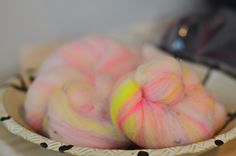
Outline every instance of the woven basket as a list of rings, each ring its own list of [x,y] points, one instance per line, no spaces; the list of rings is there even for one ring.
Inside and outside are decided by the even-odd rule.
[[[213,68],[202,64],[189,62],[185,61],[192,69],[196,71],[208,90],[210,90],[215,97],[224,103],[229,114],[229,118],[225,126],[214,138],[193,144],[168,148],[158,149],[146,149],[124,150],[116,150],[100,149],[80,147],[66,144],[56,141],[50,139],[40,135],[34,132],[26,122],[24,117],[24,113],[23,106],[27,90],[34,78],[34,74],[33,70],[28,70],[28,71],[10,78],[7,82],[3,84],[0,90],[0,119],[3,125],[12,133],[23,138],[28,141],[39,145],[43,148],[52,150],[60,152],[64,152],[69,153],[73,155],[86,156],[132,156],[145,156],[168,155],[198,155],[205,152],[210,150],[219,146],[225,146],[223,145],[236,137],[236,120],[234,120],[236,113],[235,114],[236,106],[235,102],[236,100],[236,80],[230,74],[219,68]]]

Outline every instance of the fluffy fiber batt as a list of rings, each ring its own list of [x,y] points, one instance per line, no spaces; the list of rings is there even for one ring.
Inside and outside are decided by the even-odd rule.
[[[196,74],[193,72],[186,66],[170,56],[159,53],[156,51],[154,55],[149,56],[149,54],[145,55],[148,61],[139,66],[136,71],[126,76],[116,84],[111,100],[110,113],[114,124],[121,130],[134,142],[140,146],[146,148],[161,148],[188,144],[211,138],[217,130],[222,127],[226,119],[226,115],[224,107],[220,104],[205,90]],[[154,49],[149,48],[147,52]]]
[[[126,146],[128,141],[116,128],[112,126],[109,115],[109,97],[114,84],[117,79],[133,70],[137,65],[139,60],[139,56],[126,46],[121,43],[105,37],[89,37],[69,43],[55,52],[44,62],[39,70],[37,77],[29,89],[25,104],[26,119],[35,131],[41,132],[44,130],[52,138],[63,142],[81,146],[103,148],[116,148]]]

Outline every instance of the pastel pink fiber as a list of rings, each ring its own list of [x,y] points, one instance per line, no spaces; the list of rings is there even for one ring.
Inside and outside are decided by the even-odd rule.
[[[48,101],[52,93],[55,89],[56,87],[61,86],[68,81],[75,80],[81,78],[81,76],[80,72],[72,68],[67,66],[62,66],[64,67],[56,68],[52,71],[54,72],[49,72],[46,74],[38,75],[36,79],[32,84],[28,90],[26,100],[24,105],[26,118],[31,127],[38,132],[41,132],[43,127],[42,123],[46,113]]]
[[[211,138],[223,125],[226,119],[226,113],[223,105],[219,104],[203,86],[196,74],[185,65],[172,57],[165,54],[161,53],[154,49],[149,47],[144,50],[144,63],[138,66],[138,68],[132,73],[127,75],[116,84],[113,93],[111,100],[110,114],[113,122],[127,137],[140,146],[146,148],[159,148],[175,146],[189,144]]]
[[[112,125],[109,113],[109,97],[114,84],[120,77],[132,71],[137,65],[139,61],[139,56],[133,50],[122,44],[109,38],[96,36],[84,38],[80,40],[72,42],[64,46],[50,56],[42,65],[38,72],[38,76],[31,86],[27,94],[25,106],[26,117],[28,122],[36,131],[40,132],[44,131],[53,139],[70,144],[87,147],[108,148],[114,148],[125,147],[129,142],[125,136]]]

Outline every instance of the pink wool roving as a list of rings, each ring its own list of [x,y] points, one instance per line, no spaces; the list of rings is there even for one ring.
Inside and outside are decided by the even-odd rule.
[[[110,112],[113,122],[127,137],[140,146],[146,148],[161,148],[189,144],[211,138],[223,125],[226,119],[226,113],[224,107],[215,100],[208,91],[204,88],[196,74],[185,65],[172,57],[161,53],[154,49],[149,47],[144,50],[144,63],[138,66],[138,68],[132,73],[127,75],[116,83],[111,100]]]
[[[26,99],[25,106],[26,119],[35,131],[47,133],[53,139],[70,144],[87,147],[106,148],[119,148],[127,146],[129,142],[125,136],[112,125],[109,113],[109,99],[114,83],[122,76],[132,71],[137,65],[139,61],[139,55],[125,45],[109,38],[96,36],[84,38],[80,40],[72,42],[64,46],[50,56],[42,65],[38,72],[38,76],[29,89]]]
[[[57,68],[52,71],[54,72],[50,72],[46,74],[38,75],[36,79],[32,84],[29,89],[27,93],[26,101],[24,106],[25,110],[26,119],[33,129],[39,132],[42,131],[42,125],[43,119],[45,115],[46,114],[48,101],[51,96],[52,92],[58,87],[61,86],[68,81],[79,79],[81,78],[81,75],[79,71],[73,68],[66,66],[62,66],[64,67]]]
[[[127,47],[126,45],[115,40],[109,38],[98,36],[90,37],[83,38],[77,41],[74,41],[62,47],[54,53],[44,62],[39,71],[39,74],[48,71],[52,70],[56,67],[67,65],[78,69],[86,76],[92,81],[94,78],[94,74],[109,74],[113,78],[117,78],[134,68],[137,64],[139,59],[136,51]]]

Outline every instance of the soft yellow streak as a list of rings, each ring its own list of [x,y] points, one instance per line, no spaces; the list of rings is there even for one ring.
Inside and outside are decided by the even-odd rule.
[[[105,135],[111,133],[112,129],[113,130],[111,125],[107,124],[100,124],[95,118],[93,119],[86,119],[86,118],[79,115],[71,108],[69,103],[68,98],[62,91],[56,91],[52,96],[50,103],[50,109],[64,120],[72,125],[73,125],[76,127],[88,129],[90,129],[101,134]],[[61,106],[58,106],[59,105]]]
[[[121,108],[129,99],[130,98],[136,94],[139,89],[139,87],[137,83],[131,78],[130,77],[126,77],[121,83],[118,87],[114,93],[112,97],[110,111],[111,116],[113,123],[117,126],[118,126],[116,120],[117,122],[117,117],[119,112]]]

